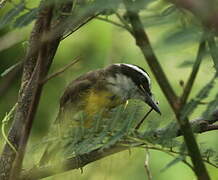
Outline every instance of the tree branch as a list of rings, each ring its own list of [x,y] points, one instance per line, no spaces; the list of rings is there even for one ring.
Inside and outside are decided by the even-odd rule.
[[[180,110],[179,101],[169,82],[156,57],[151,46],[147,35],[144,30],[142,23],[138,14],[132,7],[134,7],[134,2],[131,0],[123,0],[127,10],[126,14],[129,19],[132,26],[136,43],[141,50],[157,80],[159,84],[167,99],[175,113],[182,132],[184,137],[185,142],[189,153],[193,164],[194,165],[195,173],[199,180],[208,180],[210,179],[208,173],[202,160],[201,154],[196,141],[193,134],[192,130],[187,117],[183,119],[180,118]]]
[[[114,25],[121,28],[126,30],[130,32],[132,32],[127,28],[126,27],[126,26],[115,21],[111,20],[107,18],[100,17],[96,17],[95,19],[103,21]]]
[[[128,1],[124,1],[125,6],[126,4],[127,11],[126,15],[129,19],[132,26],[133,36],[135,39],[137,45],[140,49],[144,56],[158,83],[168,101],[175,113],[177,113],[178,107],[178,98],[174,91],[165,74],[154,52],[152,48],[148,37],[143,28],[143,26],[137,13],[131,10],[132,6],[132,3],[127,0]]]
[[[191,74],[186,85],[183,93],[180,99],[180,108],[184,108],[182,107],[186,104],[188,97],[189,96],[195,80],[200,67],[201,62],[203,58],[204,52],[205,54],[206,42],[201,40],[198,51],[196,61],[195,59],[195,64],[193,65]],[[203,34],[203,38],[205,38],[204,36]]]
[[[23,171],[21,175],[21,180],[34,180],[47,177],[50,176],[61,173],[71,170],[82,168],[86,165],[106,157],[113,154],[126,150],[127,150],[131,147],[126,146],[122,146],[118,144],[119,145],[110,146],[112,147],[102,150],[101,148],[93,151],[87,154],[80,155],[72,158],[67,159],[54,165],[41,166],[37,167],[37,166],[33,167],[32,169]],[[212,118],[210,120],[206,120],[202,118],[199,118],[190,122],[195,133],[204,133],[210,131],[212,126],[214,129],[212,130],[218,130],[218,125],[213,124],[217,122],[218,122],[218,110],[217,110],[212,114]],[[155,138],[160,138],[169,132],[169,130],[166,126],[166,128],[157,129],[153,134],[154,139]],[[174,138],[182,135],[181,131],[178,127],[176,134],[171,137],[172,139]],[[134,147],[140,146],[142,144],[139,144]]]
[[[74,169],[78,169],[83,167],[88,164],[94,161],[96,161],[103,158],[108,156],[119,152],[128,149],[127,147],[119,146],[116,145],[112,147],[107,149],[106,149],[103,151],[99,149],[93,151],[87,154],[71,158],[57,164],[49,166],[44,166],[36,168],[32,168],[32,169],[28,171],[24,171],[21,176],[21,180],[34,180],[43,178],[60,173],[70,170]]]
[[[52,13],[53,9],[52,5],[44,5],[45,1],[41,1],[40,10],[39,14],[32,32],[30,40],[30,45],[26,57],[24,64],[23,76],[21,85],[20,92],[18,99],[18,104],[13,123],[10,129],[8,137],[10,141],[18,151],[18,156],[15,156],[15,152],[6,144],[3,150],[0,160],[0,179],[4,180],[8,180],[9,178],[14,179],[14,177],[18,177],[19,171],[21,167],[25,149],[29,135],[32,125],[35,113],[38,106],[39,101],[43,85],[39,83],[46,76],[60,41],[60,39],[63,33],[61,32],[50,41],[44,41],[44,37],[45,33],[49,31],[52,17]],[[68,7],[68,11],[72,10]]]
[[[67,65],[56,72],[50,75],[44,79],[39,83],[44,84],[51,79],[59,75],[65,71],[69,68],[73,66],[75,64],[80,60],[80,57],[77,57],[73,60],[75,61],[73,61],[69,64],[67,64]]]
[[[40,18],[42,26],[42,30],[40,39],[39,40],[40,47],[38,53],[37,63],[35,67],[30,80],[23,94],[23,96],[27,100],[27,93],[31,92],[33,96],[29,99],[30,101],[29,108],[26,116],[25,123],[24,123],[20,133],[20,139],[17,144],[17,149],[18,152],[12,167],[10,175],[10,180],[13,180],[15,176],[16,177],[18,176],[22,166],[22,163],[26,147],[29,137],[33,122],[34,117],[37,109],[41,94],[43,86],[44,85],[40,83],[42,79],[46,76],[47,72],[48,72],[49,66],[47,66],[49,59],[49,48],[50,42],[44,42],[44,36],[50,29],[53,13],[54,6],[53,4],[48,6],[46,5],[40,13]]]
[[[52,22],[52,28],[47,29],[47,31],[44,31],[47,23],[42,20],[47,17],[43,13],[44,8],[51,5],[51,4],[48,5],[45,0],[42,0],[40,4],[40,11],[31,34],[29,46],[26,56],[24,65],[22,81],[19,95],[18,100],[18,104],[13,123],[10,129],[9,133],[8,138],[15,148],[19,149],[22,146],[25,150],[25,146],[29,136],[28,135],[31,129],[32,121],[34,117],[35,112],[37,108],[39,100],[43,85],[39,83],[37,79],[43,80],[45,78],[57,49],[58,46],[62,38],[63,34],[69,31],[69,27],[72,31],[89,21],[86,20],[91,17],[95,17],[100,11],[99,7],[97,7],[91,3],[89,6],[89,3],[84,10],[78,14],[74,14],[74,19],[70,14],[72,6],[72,1],[66,1],[62,4],[58,4],[58,7],[62,13]],[[1,155],[0,160],[0,179],[8,180],[10,175],[13,163],[15,159],[15,154],[13,150],[6,144]],[[22,150],[20,150],[21,156],[16,159],[17,164],[21,163],[22,159]],[[26,134],[28,136],[23,137],[22,134]],[[41,72],[33,74],[33,73],[39,71]],[[44,58],[44,52],[46,55]],[[44,48],[42,48],[42,44]],[[40,78],[38,76],[39,74]]]

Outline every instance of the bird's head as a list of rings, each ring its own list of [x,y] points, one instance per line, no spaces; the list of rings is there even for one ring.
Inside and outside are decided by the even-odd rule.
[[[150,78],[148,74],[145,70],[138,66],[130,64],[115,64],[111,65],[105,69],[107,85],[107,89],[117,96],[121,98],[122,100],[135,99],[141,100],[146,103],[157,112],[161,114],[160,110],[157,104],[158,104],[154,99],[151,90],[151,82]]]

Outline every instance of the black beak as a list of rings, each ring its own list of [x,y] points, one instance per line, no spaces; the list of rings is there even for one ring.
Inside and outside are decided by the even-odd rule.
[[[147,95],[146,99],[146,103],[153,109],[158,113],[161,115],[161,112],[158,106],[158,103],[154,100],[153,99],[151,96]]]

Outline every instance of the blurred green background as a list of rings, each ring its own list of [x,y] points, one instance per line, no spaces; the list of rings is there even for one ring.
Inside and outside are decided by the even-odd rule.
[[[150,75],[152,79],[152,89],[155,94],[156,99],[160,102],[160,108],[162,112],[162,117],[155,113],[151,113],[148,120],[156,119],[163,125],[175,120],[175,116],[161,91],[134,40],[126,31],[105,22],[98,20],[93,20],[73,34],[61,42],[56,55],[51,69],[49,73],[55,72],[70,62],[77,56],[82,55],[81,61],[59,76],[51,80],[45,85],[43,93],[41,97],[40,105],[36,115],[29,145],[30,150],[32,145],[38,143],[47,133],[50,124],[56,117],[59,105],[59,99],[67,84],[76,77],[88,71],[103,67],[112,63],[131,63],[136,64],[144,68]],[[182,93],[183,88],[179,83],[181,80],[186,82],[191,70],[191,66],[180,67],[185,62],[192,62],[195,60],[201,32],[197,29],[188,26],[184,28],[181,19],[177,17],[179,19],[156,25],[145,25],[146,29],[155,52],[169,79],[178,95]],[[145,154],[145,150],[141,149],[131,149],[131,153],[127,151],[119,153],[88,165],[83,170],[83,174],[78,170],[71,171],[52,177],[46,178],[50,180],[67,179],[95,180],[99,179],[108,180],[119,180],[146,179],[146,175],[144,167]],[[0,31],[0,44],[4,43],[4,47],[0,45],[0,55],[1,59],[0,68],[1,73],[10,66],[23,59],[28,38],[30,34],[33,23],[27,27],[14,30],[8,29]],[[150,163],[152,175],[154,180],[176,179],[177,180],[191,180],[196,178],[193,173],[187,166],[180,162],[164,171],[161,171],[173,158],[165,153],[153,150],[150,150]],[[19,89],[21,73],[19,73],[17,77],[11,82],[10,87],[5,93],[0,95],[0,119],[3,119],[5,113],[9,111],[16,101]],[[215,71],[210,58],[206,56],[201,67],[191,96],[194,97],[198,91],[213,75]],[[217,131],[213,131],[198,135],[197,138],[199,143],[203,146],[218,150]],[[207,167],[213,180],[218,179],[218,170],[208,164]],[[199,117],[205,106],[200,106],[193,114],[191,119]],[[214,89],[208,100],[212,99],[217,90]],[[32,156],[31,160],[37,161],[38,156]],[[0,83],[4,82],[4,78],[0,78]],[[0,146],[3,146],[3,140],[0,140]],[[10,37],[13,41],[8,42]],[[146,110],[150,108],[145,105]],[[184,33],[177,33],[182,30]]]

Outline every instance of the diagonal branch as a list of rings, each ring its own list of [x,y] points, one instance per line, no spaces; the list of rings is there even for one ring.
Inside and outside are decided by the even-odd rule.
[[[131,30],[124,25],[112,20],[108,19],[109,18],[100,17],[96,17],[95,19],[103,21],[111,24],[126,30],[130,32],[131,34]]]
[[[26,147],[29,137],[33,122],[34,118],[39,102],[43,86],[43,84],[40,84],[41,80],[45,77],[48,71],[49,67],[50,66],[46,67],[49,62],[49,46],[50,42],[44,42],[43,38],[44,38],[45,33],[50,30],[51,23],[53,14],[54,5],[53,4],[49,6],[45,6],[39,15],[43,16],[40,18],[42,25],[42,31],[40,39],[39,38],[40,43],[40,47],[38,52],[38,56],[34,70],[30,79],[24,91],[23,96],[26,100],[28,95],[27,93],[32,91],[32,95],[29,100],[30,100],[29,108],[22,128],[21,129],[19,142],[17,144],[17,149],[18,153],[17,154],[11,170],[10,176],[10,180],[12,180],[19,175],[19,173],[21,169]]]
[[[130,1],[124,1],[127,8],[128,9],[126,15],[129,19],[132,26],[133,36],[135,39],[137,45],[140,49],[143,54],[145,59],[153,73],[164,94],[175,113],[176,114],[177,114],[178,106],[178,98],[161,66],[153,50],[148,37],[143,28],[143,25],[140,19],[138,14],[131,10],[131,7],[134,7],[128,2]]]
[[[202,160],[201,154],[196,141],[193,134],[188,118],[181,119],[180,116],[179,102],[177,97],[166,77],[164,72],[161,67],[152,49],[147,35],[144,30],[142,23],[138,14],[132,7],[134,7],[134,2],[131,0],[123,0],[127,10],[126,14],[129,19],[132,26],[137,46],[138,45],[147,61],[159,84],[176,115],[179,124],[184,137],[185,142],[193,164],[194,165],[195,173],[199,180],[208,180],[210,179],[208,173]]]
[[[40,11],[31,35],[29,49],[26,56],[24,64],[23,76],[21,85],[20,92],[18,99],[18,104],[13,123],[9,132],[8,138],[13,145],[15,146],[19,153],[15,157],[15,152],[6,144],[1,155],[0,160],[0,179],[4,180],[13,179],[19,174],[26,146],[32,125],[35,113],[38,106],[39,101],[43,86],[39,83],[46,75],[52,62],[54,56],[60,41],[60,38],[63,32],[59,32],[59,36],[54,37],[51,41],[44,41],[44,36],[45,32],[49,31],[52,17],[53,5],[44,5],[45,1],[41,1]],[[68,11],[72,9],[69,7]]]
[[[186,104],[188,97],[189,96],[193,86],[195,80],[200,67],[200,65],[202,61],[204,53],[205,53],[206,43],[205,41],[201,41],[199,47],[196,60],[194,65],[193,66],[191,74],[186,85],[183,93],[180,99],[181,103],[180,101],[180,108],[184,108],[182,107]],[[204,39],[204,34],[203,37]]]
[[[56,72],[47,77],[40,82],[42,84],[48,83],[46,82],[48,81],[55,77],[59,75],[71,67],[79,61],[80,59],[79,58],[81,57],[77,57],[73,60],[75,61],[73,61],[62,68]]]

